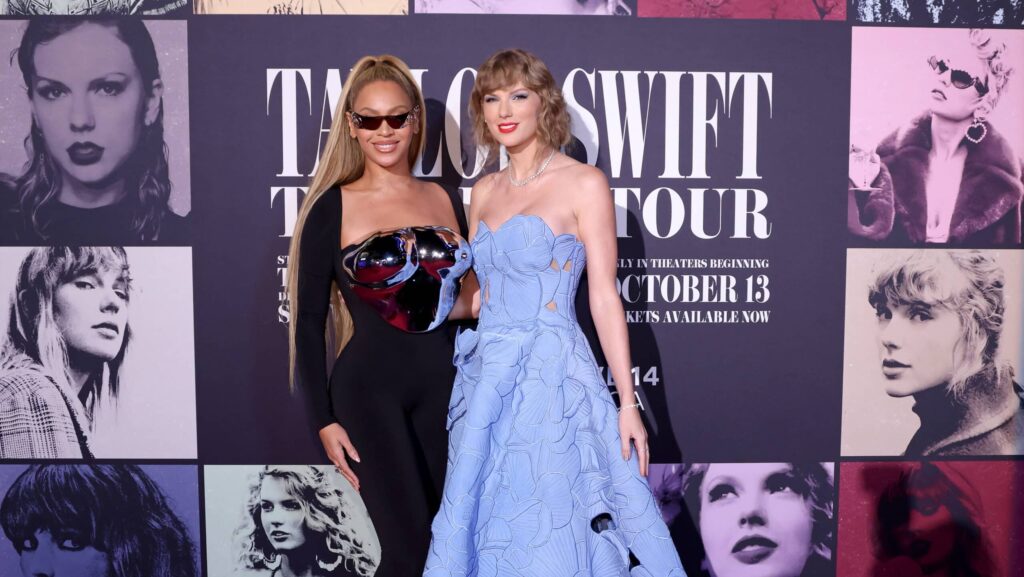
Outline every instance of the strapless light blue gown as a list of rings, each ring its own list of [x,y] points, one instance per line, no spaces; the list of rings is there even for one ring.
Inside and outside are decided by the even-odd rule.
[[[449,448],[448,466],[441,509],[432,523],[433,536],[424,577],[684,577],[685,573],[646,480],[640,475],[635,450],[629,461],[622,460],[617,411],[588,344],[575,319],[574,296],[585,265],[584,245],[572,234],[555,235],[541,217],[517,214],[493,232],[482,221],[471,245],[481,290],[481,309],[478,331],[465,330],[457,337],[454,360],[458,371],[448,412]]]

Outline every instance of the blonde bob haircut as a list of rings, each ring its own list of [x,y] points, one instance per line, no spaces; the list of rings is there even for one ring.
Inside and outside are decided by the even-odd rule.
[[[955,399],[963,401],[969,394],[970,383],[978,377],[994,377],[997,381],[1014,376],[1010,363],[998,363],[997,358],[1005,311],[1005,276],[1002,268],[990,252],[977,250],[961,251],[945,251],[930,249],[920,249],[913,251],[898,251],[880,259],[875,265],[874,278],[868,288],[868,303],[878,311],[883,307],[916,304],[932,308],[943,308],[959,316],[961,334],[953,350],[954,370],[946,391]]]
[[[393,82],[403,89],[409,98],[411,109],[418,106],[419,114],[415,116],[418,130],[413,134],[408,154],[408,163],[411,168],[422,151],[426,125],[424,98],[408,66],[400,59],[392,55],[364,56],[352,68],[344,84],[340,99],[332,117],[332,125],[314,175],[297,217],[290,246],[287,284],[289,307],[292,317],[289,327],[290,386],[294,389],[294,380],[296,353],[296,316],[299,309],[298,295],[299,255],[304,226],[312,207],[328,190],[348,184],[360,178],[364,172],[365,158],[357,140],[349,134],[348,114],[352,112],[355,100],[364,87],[375,82]],[[352,336],[354,329],[351,316],[342,299],[337,286],[332,284],[331,322],[326,334],[335,345],[336,353],[340,353]]]
[[[538,94],[542,103],[538,123],[538,135],[542,143],[555,148],[560,148],[568,144],[572,138],[570,117],[561,91],[544,62],[534,55],[521,49],[506,49],[493,54],[479,68],[471,95],[469,108],[476,142],[488,150],[488,161],[494,161],[498,155],[499,144],[489,132],[483,115],[483,98],[488,94],[501,89],[508,89],[518,84]]]

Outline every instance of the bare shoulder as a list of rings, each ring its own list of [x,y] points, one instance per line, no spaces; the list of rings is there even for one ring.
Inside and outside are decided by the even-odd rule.
[[[563,172],[568,189],[572,191],[572,196],[575,206],[579,208],[592,205],[596,203],[603,203],[610,202],[609,185],[606,176],[600,169],[573,159],[568,159],[573,163],[564,167]]]
[[[471,211],[475,212],[479,210],[487,200],[491,191],[494,189],[498,181],[499,172],[492,172],[480,178],[473,186],[471,190],[470,201]]]
[[[478,180],[472,187],[472,192],[475,198],[479,195],[484,198],[494,187],[497,182],[497,179],[500,173],[498,172],[493,172],[485,175]]]
[[[419,190],[423,192],[429,192],[436,200],[440,201],[448,198],[448,191],[443,186],[438,183],[420,180]]]
[[[581,189],[586,189],[592,192],[607,193],[609,187],[607,178],[603,171],[593,166],[582,163],[578,163],[572,168],[575,172],[575,178],[579,184]]]

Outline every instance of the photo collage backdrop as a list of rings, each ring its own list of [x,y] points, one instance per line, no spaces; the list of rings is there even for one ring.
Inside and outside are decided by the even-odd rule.
[[[426,98],[427,135],[416,175],[460,190],[468,206],[472,183],[506,163],[487,164],[473,139],[467,104],[477,66],[499,48],[521,47],[543,58],[562,88],[572,120],[570,155],[605,172],[616,211],[619,292],[625,306],[637,393],[653,456],[648,478],[688,575],[827,575],[1024,574],[1024,521],[1013,513],[1024,500],[1024,411],[1019,377],[1024,361],[1024,245],[1021,241],[1024,137],[1024,1],[835,0],[0,0],[0,420],[0,574],[26,576],[97,567],[107,575],[272,575],[280,569],[269,537],[260,518],[297,509],[332,554],[318,560],[324,574],[371,576],[392,551],[382,550],[358,491],[328,463],[303,400],[288,387],[287,246],[350,66],[363,55],[391,53],[408,62]],[[581,322],[611,388],[590,318],[585,279],[576,300]],[[963,141],[949,118],[969,117]],[[363,455],[388,449],[362,439]]]

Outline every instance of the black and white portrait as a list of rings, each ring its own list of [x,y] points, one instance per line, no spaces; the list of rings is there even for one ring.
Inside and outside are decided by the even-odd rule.
[[[373,576],[381,559],[381,548],[372,524],[358,493],[334,467],[313,465],[268,465],[264,466],[207,466],[204,471],[208,556],[208,568],[211,575],[259,575],[281,577],[298,575],[321,576],[347,575],[365,577]],[[403,554],[397,550],[388,554]]]
[[[982,455],[1016,455],[1024,453],[1024,402],[1018,376],[1021,365],[1021,306],[1022,256],[1021,251],[919,249],[915,250],[849,250],[848,255],[842,449],[844,455],[970,456]]]
[[[0,546],[0,573],[6,577],[198,577],[200,573],[198,541],[199,530],[198,483],[196,467],[192,465],[139,466],[127,464],[39,464],[31,466],[0,465],[0,524],[4,537]]]
[[[0,96],[5,114],[0,129],[0,242],[7,244],[188,244],[190,201],[186,22],[182,21],[150,21],[112,16],[94,16],[81,18],[45,17],[0,22],[0,53],[13,56],[0,62]]]
[[[902,25],[927,26],[937,24],[966,26],[999,25],[1024,26],[1024,0],[961,0],[957,1],[941,0],[906,0],[902,2],[894,2],[890,0],[851,0],[851,20],[862,22],[898,24]]]
[[[875,243],[895,247],[938,245],[981,248],[1021,248],[1024,195],[1024,166],[1020,155],[1024,148],[1024,43],[1024,30],[854,27],[852,39],[851,93],[847,231],[855,244]]]
[[[191,248],[60,247],[0,248],[0,293],[8,297],[0,322],[0,459],[196,458],[195,382],[192,312]]]
[[[408,0],[194,0],[195,14],[250,14],[295,15],[347,14],[403,15],[408,13]]]
[[[835,575],[835,520],[834,465],[830,463],[685,463],[681,464],[651,464],[648,479],[689,577],[830,577]]]
[[[189,8],[189,0],[0,0],[0,15],[24,16],[47,15],[66,15],[81,16],[102,14],[155,16],[160,15],[186,15]]]
[[[629,16],[635,12],[636,0],[415,0],[415,12],[420,13],[455,13],[478,14],[524,14],[599,15],[612,15]]]

